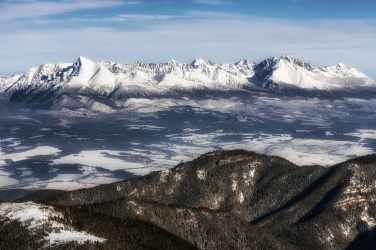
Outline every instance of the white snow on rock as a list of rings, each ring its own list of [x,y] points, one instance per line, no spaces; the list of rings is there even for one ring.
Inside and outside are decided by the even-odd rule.
[[[367,224],[370,229],[375,227],[376,226],[376,222],[374,218],[369,215],[368,211],[368,207],[365,207],[365,209],[362,213],[361,216],[361,220],[362,220],[367,223]]]
[[[204,170],[198,170],[196,171],[197,175],[197,178],[201,180],[205,180],[207,175],[207,172]]]
[[[240,203],[244,203],[245,198],[244,197],[243,193],[241,192],[240,191],[239,197],[239,201]]]

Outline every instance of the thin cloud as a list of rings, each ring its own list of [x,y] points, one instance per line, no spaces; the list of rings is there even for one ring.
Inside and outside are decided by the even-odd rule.
[[[137,1],[127,2],[123,2],[119,0],[105,0],[107,1],[99,0],[68,0],[66,1],[27,1],[16,2],[16,3],[7,1],[0,5],[0,19],[13,19],[30,18],[34,18],[57,15],[86,9],[95,9],[111,7],[117,6],[125,4],[138,4],[142,2]]]
[[[34,23],[39,24],[51,25],[59,23],[68,23],[66,22],[74,23],[93,22],[91,23],[99,22],[97,23],[110,22],[116,22],[137,21],[135,22],[142,21],[164,20],[165,20],[181,18],[187,18],[191,17],[186,15],[184,16],[160,15],[154,15],[134,14],[124,14],[113,17],[105,18],[72,18],[61,20],[45,20],[39,19],[34,21]]]
[[[164,15],[153,15],[135,14],[124,14],[118,16],[118,19],[122,21],[133,20],[137,20],[141,21],[146,20],[165,20],[177,18],[185,18],[189,16],[182,16]]]
[[[227,18],[233,18],[233,14],[227,13],[227,12],[209,11],[202,11],[194,10],[190,10],[185,12],[184,13],[184,14],[191,17],[202,18],[209,18],[213,19],[214,18],[218,19]],[[240,14],[239,17],[241,17]]]
[[[214,5],[220,5],[225,3],[224,1],[218,0],[194,0],[196,1],[192,1],[199,4]]]

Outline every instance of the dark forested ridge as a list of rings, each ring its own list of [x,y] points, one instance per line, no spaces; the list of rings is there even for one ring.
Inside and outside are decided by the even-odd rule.
[[[135,247],[177,249],[181,246],[186,248],[219,249],[355,249],[359,247],[373,249],[375,240],[376,214],[375,198],[376,190],[376,154],[358,158],[327,168],[320,166],[297,166],[280,157],[272,157],[241,150],[210,152],[192,161],[180,164],[172,169],[153,173],[148,176],[130,179],[120,182],[67,192],[47,190],[31,194],[17,200],[18,202],[31,201],[52,205],[64,213],[74,227],[108,239],[107,247],[121,248],[127,245]]]

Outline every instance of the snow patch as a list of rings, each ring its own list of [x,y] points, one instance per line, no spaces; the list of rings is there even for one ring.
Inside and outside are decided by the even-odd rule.
[[[225,201],[224,200],[224,197],[219,194],[215,194],[213,198],[212,204],[210,205],[212,205],[211,208],[214,209],[219,209],[221,204],[221,202]]]
[[[175,179],[176,181],[180,181],[182,178],[182,174],[180,174],[176,173],[175,175]]]
[[[243,193],[241,192],[240,191],[239,197],[239,201],[240,203],[244,203],[244,199],[245,201]]]
[[[137,175],[144,175],[150,171],[145,172],[144,166],[142,164],[130,162],[123,161],[120,157],[121,157],[122,151],[101,150],[94,150],[92,151],[82,151],[78,154],[69,155],[58,159],[53,160],[53,164],[57,165],[60,164],[78,164],[90,166],[99,167],[107,169],[114,171],[115,170],[124,170],[128,171]]]
[[[49,245],[58,244],[63,244],[70,241],[78,241],[79,243],[83,243],[87,241],[94,241],[103,242],[106,240],[89,234],[85,232],[80,232],[67,228],[71,228],[70,227],[60,223],[51,220],[54,216],[62,218],[62,214],[55,211],[53,207],[49,206],[42,205],[31,202],[24,203],[0,203],[0,215],[8,218],[12,220],[20,220],[31,232],[35,229],[44,227],[48,228],[52,228],[52,232],[47,235],[44,239],[50,242]]]
[[[197,178],[201,180],[205,180],[207,175],[207,172],[204,170],[198,170],[196,171],[197,175]]]
[[[159,181],[163,183],[167,182],[166,179],[168,175],[169,175],[171,171],[169,170],[163,170],[165,171],[161,171],[160,174],[160,179]]]
[[[238,184],[236,180],[232,180],[231,190],[232,189],[234,191],[238,190],[237,189],[237,186]]]
[[[44,238],[49,241],[51,246],[52,245],[63,245],[67,242],[73,241],[77,241],[80,245],[88,241],[97,242],[103,242],[106,240],[102,238],[101,238],[81,232],[73,231],[61,230],[58,232],[54,232],[48,233],[50,234]]]
[[[361,220],[362,220],[367,223],[367,224],[370,229],[376,226],[376,222],[374,218],[369,215],[368,211],[368,207],[365,207],[364,211],[361,214]]]
[[[38,146],[36,148],[22,152],[17,153],[5,154],[1,154],[0,152],[0,156],[5,160],[6,159],[10,160],[14,162],[20,161],[33,157],[38,156],[57,155],[62,151],[58,149],[53,147],[47,146]],[[1,166],[5,164],[3,163],[2,165],[0,161]]]
[[[329,243],[333,246],[335,242],[335,237],[331,231],[330,230],[329,228],[328,231],[328,235],[326,239],[328,243]]]
[[[344,233],[345,237],[349,237],[351,232],[351,228],[347,225],[341,224],[342,229],[343,231],[343,235]]]

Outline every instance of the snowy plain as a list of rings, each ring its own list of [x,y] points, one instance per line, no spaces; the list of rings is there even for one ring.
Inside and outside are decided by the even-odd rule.
[[[234,149],[244,149],[269,155],[281,156],[298,165],[310,165],[317,164],[327,166],[358,156],[374,153],[376,149],[376,99],[349,98],[333,99],[312,97],[290,97],[258,93],[247,97],[215,98],[194,98],[187,96],[176,98],[130,98],[125,102],[124,109],[119,111],[105,112],[94,110],[77,110],[41,111],[0,117],[0,189],[24,188],[31,189],[52,188],[69,190],[94,186],[171,168],[183,161],[187,161],[213,150]]]

